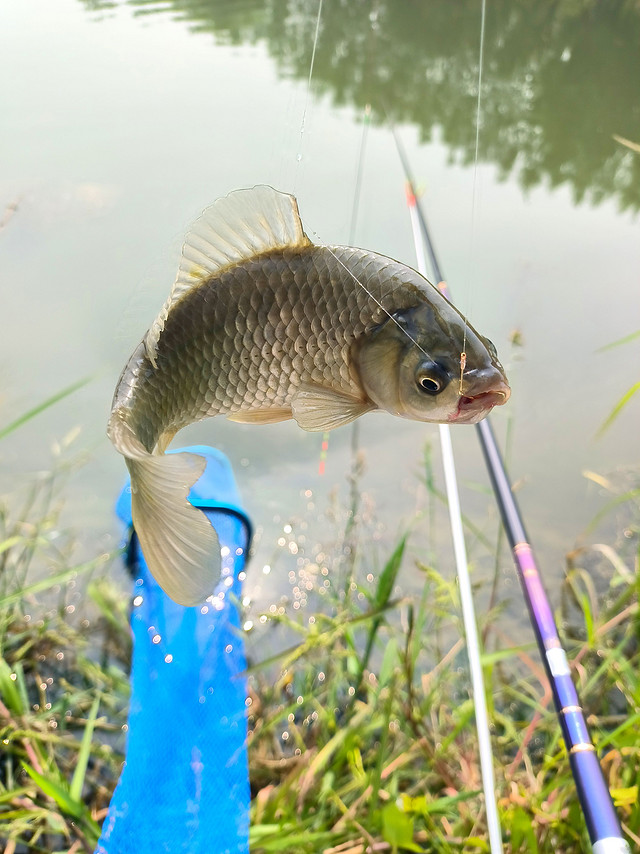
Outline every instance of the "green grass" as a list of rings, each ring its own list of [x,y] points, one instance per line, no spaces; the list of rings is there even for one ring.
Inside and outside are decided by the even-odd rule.
[[[250,761],[253,792],[251,840],[253,852],[330,852],[337,854],[377,851],[479,852],[488,850],[479,765],[456,586],[431,567],[420,565],[425,583],[419,598],[395,603],[387,597],[389,574],[405,544],[402,540],[371,589],[357,582],[352,595],[327,602],[296,650],[289,650],[275,685],[254,675],[254,714],[250,712]],[[640,829],[638,786],[640,779],[640,680],[638,676],[638,507],[628,503],[624,531],[618,549],[585,548],[569,556],[560,622],[593,737],[622,819],[635,848]],[[511,852],[581,852],[589,848],[555,714],[536,648],[520,646],[502,635],[497,650],[484,656],[502,826]],[[594,571],[611,581],[609,593],[597,595],[589,578]],[[492,624],[492,613],[482,616],[483,628]],[[371,666],[372,635],[375,664]]]
[[[488,852],[480,773],[457,587],[434,566],[417,560],[407,534],[383,554],[373,544],[359,503],[358,468],[351,473],[351,498],[331,551],[335,560],[327,589],[321,563],[304,570],[314,583],[305,608],[280,603],[249,636],[250,650],[276,644],[286,629],[287,649],[263,662],[253,656],[250,672],[249,740],[252,854],[274,852],[364,854],[368,851]],[[32,488],[20,506],[1,508],[0,521],[0,835],[8,854],[93,851],[121,765],[127,709],[130,644],[127,595],[105,580],[90,580],[113,556],[102,555],[74,566],[70,549],[56,533],[60,494],[54,474]],[[639,556],[640,508],[637,477],[618,483],[599,477],[598,484],[610,493],[606,517],[619,531],[614,541],[594,543],[570,552],[557,616],[594,741],[632,849],[640,846],[640,675]],[[536,648],[500,630],[495,609],[479,616],[488,651],[484,656],[500,813],[507,852],[582,852],[588,845],[564,746]],[[398,597],[397,579],[413,565],[421,571],[422,587],[417,595]],[[487,526],[471,518],[466,526],[482,549],[498,549],[481,531]],[[88,583],[81,605],[71,606],[71,592],[82,573]],[[425,480],[433,504],[440,504],[427,456]]]

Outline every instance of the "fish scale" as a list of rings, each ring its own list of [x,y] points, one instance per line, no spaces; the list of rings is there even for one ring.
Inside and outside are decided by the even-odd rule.
[[[339,248],[314,247],[303,253],[281,252],[241,265],[201,284],[198,289],[182,298],[168,318],[158,343],[158,369],[153,369],[146,355],[142,356],[142,375],[132,421],[153,404],[156,424],[144,443],[150,452],[162,433],[206,417],[262,407],[265,403],[285,407],[302,381],[331,383],[359,398],[363,392],[353,372],[348,349],[366,330],[386,317],[378,302],[388,301],[391,291],[382,292],[379,276],[369,278],[366,291],[355,281],[363,276],[370,252]],[[401,281],[392,268],[389,274],[401,285]],[[405,307],[400,298],[392,308]]]

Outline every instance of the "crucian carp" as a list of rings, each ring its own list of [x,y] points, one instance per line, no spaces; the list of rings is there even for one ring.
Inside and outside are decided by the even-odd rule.
[[[263,424],[293,419],[306,431],[326,431],[348,423],[368,411],[381,410],[403,418],[426,422],[475,423],[509,398],[510,389],[492,343],[477,333],[447,299],[418,272],[385,256],[353,247],[314,245],[304,232],[295,197],[264,186],[234,192],[216,202],[196,221],[184,244],[180,266],[168,300],[126,365],[116,388],[108,429],[109,438],[126,461],[131,477],[133,523],[149,568],[167,594],[183,605],[196,605],[212,594],[220,576],[221,556],[217,535],[204,514],[187,501],[188,492],[204,470],[204,459],[191,453],[164,453],[178,430],[197,420],[221,414],[236,422]]]

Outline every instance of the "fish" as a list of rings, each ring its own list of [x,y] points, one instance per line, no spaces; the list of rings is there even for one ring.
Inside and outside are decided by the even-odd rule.
[[[165,304],[125,366],[115,391],[106,434],[129,467],[133,524],[149,569],[163,590],[179,604],[193,607],[212,595],[222,572],[218,535],[202,511],[188,503],[188,492],[204,471],[205,459],[190,452],[165,452],[177,431],[193,422],[219,415],[239,423],[266,424],[293,419],[306,431],[330,431],[376,409],[415,421],[460,424],[475,423],[509,398],[510,388],[492,342],[475,331],[464,316],[430,283],[412,268],[385,256],[355,247],[314,244],[304,231],[295,197],[264,185],[234,191],[205,210],[186,237],[176,278]]]

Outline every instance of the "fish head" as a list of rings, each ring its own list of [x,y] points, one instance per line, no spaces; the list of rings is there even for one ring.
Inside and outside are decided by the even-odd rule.
[[[443,423],[476,423],[486,416],[494,406],[504,404],[510,396],[510,388],[493,344],[474,330],[451,304],[445,301],[441,306],[425,303],[393,313],[360,344],[357,360],[361,381],[367,394],[378,407],[400,417],[419,421]]]

